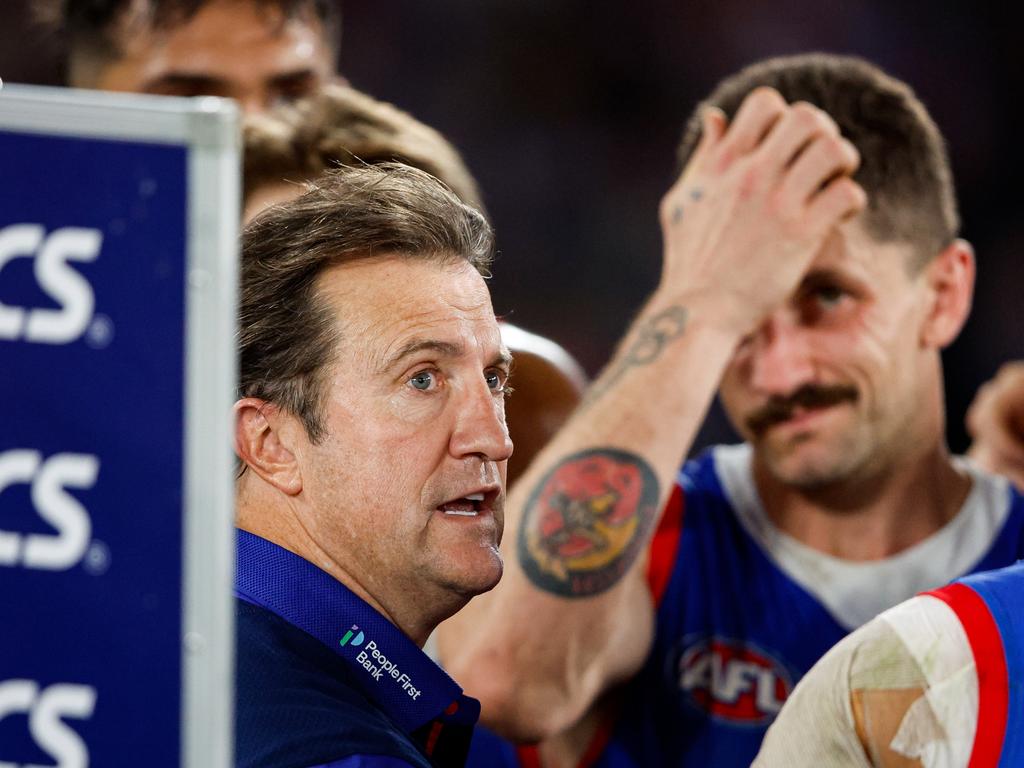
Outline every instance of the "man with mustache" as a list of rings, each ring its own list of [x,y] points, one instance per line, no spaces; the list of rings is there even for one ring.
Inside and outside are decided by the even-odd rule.
[[[429,174],[400,164],[340,169],[310,183],[305,193],[262,214],[243,234],[239,327],[240,375],[234,444],[242,466],[235,486],[238,530],[236,765],[250,767],[376,768],[462,766],[480,707],[419,649],[436,625],[500,579],[505,470],[512,448],[503,413],[511,359],[499,332],[484,279],[493,251],[493,235],[484,217]]]
[[[969,572],[1006,566],[1024,554],[1024,504],[1006,482],[948,454],[940,351],[955,339],[969,312],[974,276],[973,252],[957,235],[958,221],[948,160],[939,131],[909,87],[862,60],[826,54],[762,61],[723,81],[694,115],[681,146],[684,175],[663,200],[661,215],[667,265],[662,282],[580,410],[530,468],[508,501],[505,575],[500,586],[441,628],[442,659],[483,705],[483,721],[519,742],[541,742],[518,750],[522,766],[747,766],[754,759],[765,731],[802,675],[837,641],[884,609]],[[677,471],[716,390],[745,444],[715,448]],[[816,237],[806,238],[806,216],[848,176],[866,193],[866,206],[850,205]],[[704,279],[712,264],[745,273],[769,249],[779,265],[741,291],[719,271],[718,283]],[[807,254],[798,272],[786,272],[796,254]]]

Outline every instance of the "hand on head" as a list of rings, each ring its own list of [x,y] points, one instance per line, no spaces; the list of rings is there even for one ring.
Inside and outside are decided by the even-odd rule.
[[[788,105],[774,89],[758,88],[748,96],[730,126],[721,110],[708,108],[703,117],[703,137],[685,171],[661,201],[660,215],[665,245],[663,287],[671,286],[690,295],[696,306],[715,306],[716,316],[733,330],[745,334],[794,290],[828,233],[843,220],[859,213],[866,204],[866,194],[851,178],[860,161],[856,148],[840,135],[835,122],[823,111],[806,103]]]

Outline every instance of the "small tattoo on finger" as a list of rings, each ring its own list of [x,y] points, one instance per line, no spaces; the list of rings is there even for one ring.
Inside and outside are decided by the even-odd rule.
[[[673,224],[678,224],[682,220],[683,216],[683,206],[678,206],[673,210],[671,219]]]

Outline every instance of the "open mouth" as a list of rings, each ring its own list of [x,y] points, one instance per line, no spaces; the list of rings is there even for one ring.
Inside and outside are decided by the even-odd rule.
[[[483,492],[478,492],[448,501],[439,506],[438,509],[448,516],[467,517],[473,517],[478,516],[483,509],[485,509],[484,503],[486,496]]]

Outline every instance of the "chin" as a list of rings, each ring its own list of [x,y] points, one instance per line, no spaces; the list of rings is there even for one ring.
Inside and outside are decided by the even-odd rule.
[[[458,569],[454,572],[449,573],[448,583],[451,589],[464,597],[467,601],[474,596],[487,592],[494,588],[500,580],[503,573],[503,560],[495,547],[488,551],[476,552],[471,555],[459,558]]]
[[[797,488],[811,490],[843,481],[854,474],[856,463],[851,452],[838,450],[833,446],[817,446],[805,444],[796,446],[790,445],[781,451],[765,450],[761,452],[761,460],[772,476],[785,485]]]
[[[816,466],[782,467],[777,468],[769,465],[769,469],[779,482],[787,486],[804,490],[813,490],[831,485],[846,478],[847,474],[834,469]]]

